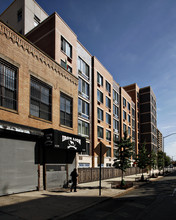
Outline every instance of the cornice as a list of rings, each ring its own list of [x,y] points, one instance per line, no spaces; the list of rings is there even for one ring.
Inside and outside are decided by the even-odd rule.
[[[12,43],[17,45],[17,46],[22,48],[23,50],[24,51],[31,55],[40,62],[46,65],[46,66],[54,71],[62,77],[64,77],[64,78],[77,86],[78,85],[78,81],[77,77],[73,75],[68,72],[56,62],[42,51],[34,45],[29,41],[19,34],[14,31],[1,21],[0,22],[0,35],[4,35],[9,41],[10,39]]]

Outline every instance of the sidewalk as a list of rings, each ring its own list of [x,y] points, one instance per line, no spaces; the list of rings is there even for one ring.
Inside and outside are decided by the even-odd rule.
[[[102,185],[101,196],[99,196],[99,181],[92,182],[80,184],[79,183],[77,192],[70,192],[69,189],[52,192],[46,191],[39,191],[29,192],[0,197],[0,219],[7,220],[17,220],[22,219],[29,220],[60,219],[79,211],[87,208],[97,204],[110,198],[118,196],[128,192],[131,188],[126,190],[116,189],[111,189],[111,183],[114,181],[120,181],[121,179],[120,177],[111,179],[102,180]],[[125,179],[127,181],[135,181],[135,178],[141,176],[141,173],[136,175],[126,176]],[[140,183],[134,183],[138,187]],[[156,179],[161,178],[160,176]]]

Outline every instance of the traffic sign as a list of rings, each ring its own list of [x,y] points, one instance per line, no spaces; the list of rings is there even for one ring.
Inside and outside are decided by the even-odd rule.
[[[106,145],[101,142],[99,142],[99,143],[94,150],[96,154],[100,157],[104,157],[102,156],[107,152],[108,148],[107,149]]]

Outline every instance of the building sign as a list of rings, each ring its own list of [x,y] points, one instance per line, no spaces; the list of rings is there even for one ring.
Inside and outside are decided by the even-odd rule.
[[[52,129],[45,129],[44,131],[43,129],[44,135],[44,145],[47,147],[52,147],[60,149],[71,150],[81,152],[85,152],[86,150],[86,139],[83,137],[77,135],[71,134],[64,132]]]

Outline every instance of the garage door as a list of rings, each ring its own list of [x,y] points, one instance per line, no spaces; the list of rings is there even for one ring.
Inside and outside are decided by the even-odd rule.
[[[37,170],[38,166],[34,163],[35,153],[35,142],[26,141],[18,140],[14,140],[10,139],[0,138],[0,195],[4,195],[21,192],[36,190],[38,185],[38,181]]]

